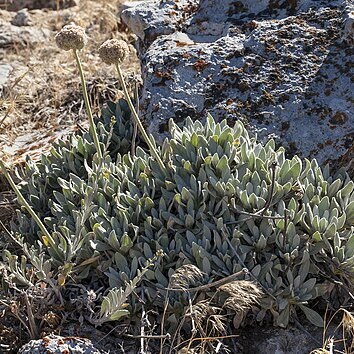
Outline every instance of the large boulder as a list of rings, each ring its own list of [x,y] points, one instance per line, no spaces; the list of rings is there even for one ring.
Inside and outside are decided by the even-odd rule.
[[[262,0],[258,1],[240,0],[182,0],[178,2],[153,0],[128,3],[121,14],[122,19],[139,38],[137,46],[141,60],[144,83],[141,95],[141,111],[150,132],[160,139],[164,136],[169,118],[181,123],[187,116],[203,121],[208,111],[217,119],[227,118],[229,122],[241,120],[262,139],[273,137],[292,154],[297,153],[303,157],[316,157],[320,163],[330,162],[334,165],[346,164],[354,155],[352,150],[354,132],[354,71],[353,22],[354,6],[351,0]]]

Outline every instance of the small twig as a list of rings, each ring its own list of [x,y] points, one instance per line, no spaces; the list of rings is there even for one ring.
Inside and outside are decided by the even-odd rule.
[[[276,162],[273,162],[271,166],[272,175],[271,179],[271,183],[270,187],[269,196],[264,207],[254,213],[244,212],[246,211],[240,211],[233,207],[232,206],[233,211],[239,214],[244,215],[251,216],[248,218],[244,219],[226,223],[226,224],[230,225],[248,221],[252,219],[253,218],[262,218],[272,220],[277,220],[282,219],[285,217],[283,216],[270,216],[264,215],[265,213],[269,208],[272,204],[274,190],[275,182],[275,171],[277,164]]]
[[[3,229],[9,238],[20,247],[23,248],[23,244],[16,239],[6,227],[0,219],[0,225]]]
[[[82,133],[86,133],[89,131],[87,129],[82,126],[79,122],[76,122],[76,124],[79,129]]]
[[[146,352],[145,343],[144,338],[145,340],[145,326],[144,328],[145,322],[145,318],[146,314],[144,305],[142,305],[141,323],[140,336],[140,352],[141,354],[145,354]],[[144,298],[144,291],[142,291],[142,301],[144,301],[143,296]]]
[[[233,211],[239,214],[243,215],[250,216],[250,218],[248,218],[231,222],[227,222],[226,224],[235,224],[247,221],[253,218],[262,218],[272,220],[279,220],[284,218],[284,216],[269,216],[261,214],[260,211],[259,211],[255,213],[251,213],[243,211],[240,211],[236,209],[233,210]]]
[[[185,322],[187,316],[185,311],[183,317],[179,323],[177,328],[171,341],[171,345],[170,347],[169,354],[172,354],[174,342],[175,342],[177,337],[180,333],[181,329],[183,326]],[[178,342],[180,341],[180,336],[178,339]],[[179,345],[179,343],[177,345],[176,347],[180,346]]]
[[[195,317],[191,316],[192,329],[191,330],[193,337],[197,332],[197,331],[194,318]],[[189,306],[191,314],[193,314],[192,299],[191,301],[190,293],[188,293]]]
[[[169,302],[169,297],[168,290],[167,290],[165,298],[165,302],[164,306],[163,315],[161,321],[161,333],[160,350],[160,354],[163,354],[163,346],[166,338],[162,337],[164,336],[164,329],[165,317],[166,315]]]
[[[225,339],[239,337],[239,335],[226,335],[224,336],[206,337],[200,337],[186,340],[186,341],[180,343],[175,349],[179,346],[182,346],[183,344],[190,343],[196,341],[213,341],[223,339]]]
[[[233,280],[239,276],[244,275],[249,273],[249,272],[247,268],[243,268],[242,270],[236,273],[226,277],[214,282],[196,287],[192,288],[167,288],[164,290],[170,291],[183,292],[187,292],[207,290],[211,288],[212,287],[217,287],[225,284]]]
[[[171,337],[172,336],[168,333],[165,335],[138,335],[124,334],[123,332],[122,336],[129,338],[136,339],[170,339]]]
[[[288,210],[284,209],[284,223],[283,240],[283,246],[282,244],[284,251],[285,249],[287,234],[287,225],[288,227],[287,223],[288,219],[287,215],[287,211]]]
[[[228,237],[224,237],[224,238],[229,245],[232,250],[240,263],[244,268],[244,269],[248,269],[247,268],[245,265],[245,264],[238,254],[235,248],[232,244]],[[262,285],[262,284],[253,273],[248,271],[248,273],[260,286],[267,294],[275,300],[277,299]]]

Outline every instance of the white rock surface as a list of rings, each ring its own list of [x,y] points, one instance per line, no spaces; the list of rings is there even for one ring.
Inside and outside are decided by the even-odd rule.
[[[104,352],[100,351],[93,346],[90,340],[82,338],[76,337],[64,337],[53,335],[51,335],[39,340],[33,340],[28,343],[21,348],[18,353],[21,354],[61,354],[65,353],[70,354],[104,354]]]

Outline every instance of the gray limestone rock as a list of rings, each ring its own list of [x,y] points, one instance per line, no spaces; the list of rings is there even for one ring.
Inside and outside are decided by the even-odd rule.
[[[198,1],[194,0],[182,0],[178,1],[135,1],[124,3],[121,14],[123,20],[130,29],[141,39],[149,43],[159,36],[173,33],[179,29],[195,12],[197,9]]]
[[[12,25],[19,26],[27,26],[31,25],[31,19],[28,9],[24,8],[16,13],[11,22]]]
[[[90,340],[82,338],[76,337],[64,337],[53,335],[51,335],[39,340],[33,340],[28,343],[21,348],[18,353],[21,354],[60,354],[64,353],[71,354],[104,354],[104,352],[100,351],[94,347]]]
[[[335,165],[345,165],[353,156],[352,146],[354,134],[354,87],[353,6],[351,0],[263,0],[257,1],[239,0],[201,0],[191,2],[187,11],[183,9],[185,2],[170,15],[174,3],[157,1],[146,1],[135,4],[128,3],[120,16],[139,38],[138,48],[141,60],[144,85],[141,94],[141,112],[150,132],[160,139],[164,137],[170,117],[181,124],[187,116],[204,121],[208,111],[218,120],[225,118],[231,123],[236,120],[241,120],[263,140],[273,137],[291,153],[298,153],[301,157],[317,158],[320,163],[331,162]]]
[[[37,43],[46,41],[49,37],[51,32],[46,29],[41,29],[36,27],[28,26],[19,27],[4,21],[0,21],[0,48],[5,48],[12,47],[16,46],[18,48],[29,45],[33,45]]]

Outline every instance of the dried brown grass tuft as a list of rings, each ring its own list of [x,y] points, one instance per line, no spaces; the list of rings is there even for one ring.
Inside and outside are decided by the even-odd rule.
[[[194,265],[188,264],[189,265],[184,265],[177,269],[171,277],[170,279],[170,283],[169,284],[170,288],[183,289],[187,289],[192,285],[194,285],[202,282],[204,275],[199,268]]]
[[[242,280],[237,281],[233,281],[229,283],[223,285],[218,288],[218,291],[225,293],[227,296],[223,306],[224,308],[228,308],[233,310],[237,313],[243,313],[259,302],[263,294],[256,284],[250,281]]]

